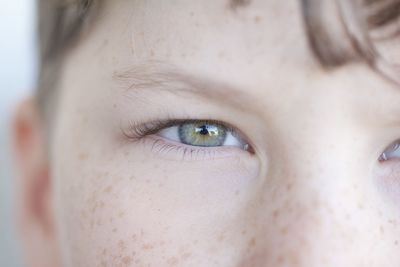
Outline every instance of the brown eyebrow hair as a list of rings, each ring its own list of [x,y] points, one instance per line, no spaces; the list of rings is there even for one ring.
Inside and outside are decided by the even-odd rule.
[[[251,0],[229,0],[228,6],[231,10],[235,11],[238,8],[249,6],[251,4]]]
[[[257,99],[246,94],[244,90],[240,90],[232,85],[209,79],[209,78],[198,77],[184,71],[167,62],[159,61],[145,61],[131,66],[128,68],[115,71],[113,75],[113,79],[119,88],[123,90],[127,95],[142,91],[167,91],[170,93],[181,96],[194,95],[207,100],[215,99],[222,103],[227,103],[231,106],[235,106],[237,110],[250,111],[256,114],[259,109],[255,108],[257,103]]]

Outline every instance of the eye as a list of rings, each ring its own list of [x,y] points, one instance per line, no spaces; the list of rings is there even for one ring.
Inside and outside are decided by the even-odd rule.
[[[249,145],[239,135],[235,130],[218,122],[208,121],[197,121],[186,121],[160,130],[156,135],[167,139],[185,144],[190,146],[209,147],[229,146],[238,147],[248,151]]]
[[[393,158],[400,158],[400,140],[398,140],[387,147],[384,152],[380,155],[379,160],[380,161],[387,161],[392,159]]]

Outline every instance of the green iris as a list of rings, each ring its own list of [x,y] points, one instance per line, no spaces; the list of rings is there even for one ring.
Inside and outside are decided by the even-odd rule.
[[[180,125],[178,129],[180,141],[185,144],[195,146],[211,147],[214,146],[222,146],[225,141],[227,133],[227,129],[225,126],[215,123],[204,121],[193,121],[189,122],[186,122]]]

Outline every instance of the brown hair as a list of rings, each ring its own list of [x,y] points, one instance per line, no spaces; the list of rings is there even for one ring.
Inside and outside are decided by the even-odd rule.
[[[56,90],[58,78],[62,64],[62,59],[67,51],[79,38],[85,26],[89,25],[89,22],[94,19],[94,12],[98,7],[100,1],[90,0],[38,0],[38,15],[39,51],[40,68],[38,80],[38,87],[37,100],[43,116],[47,117],[49,113],[54,113],[54,106],[55,106],[57,90]]]
[[[386,68],[377,63],[380,55],[373,43],[375,42],[368,33],[372,31],[378,31],[395,20],[400,16],[400,0],[333,0],[329,1],[313,0],[301,0],[304,23],[310,46],[314,54],[323,67],[328,69],[336,67],[355,61],[364,61],[374,68],[380,70]],[[54,112],[57,90],[55,90],[62,63],[62,59],[66,52],[81,36],[82,31],[94,15],[99,6],[101,0],[39,0],[38,9],[39,17],[39,31],[40,63],[38,101],[44,116]],[[251,0],[229,0],[228,6],[232,8],[244,7],[251,4]],[[345,34],[347,38],[337,38],[338,34]],[[393,35],[399,32],[394,31]]]

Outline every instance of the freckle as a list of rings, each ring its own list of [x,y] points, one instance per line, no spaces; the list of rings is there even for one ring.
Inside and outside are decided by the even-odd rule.
[[[113,186],[109,186],[104,189],[104,193],[111,193],[113,188],[111,187]]]
[[[242,235],[246,235],[247,233],[247,231],[246,230],[242,230],[241,233]]]
[[[135,180],[137,178],[134,176],[130,176],[129,180],[130,179],[131,180]]]
[[[126,256],[122,258],[122,263],[126,265],[130,265],[132,262],[132,258],[130,256]]]
[[[117,104],[113,104],[113,107],[114,109],[117,108]]]
[[[280,214],[280,211],[277,209],[276,208],[273,212],[273,216],[274,218],[278,218]]]
[[[120,211],[118,215],[120,219],[121,218],[125,215],[125,212],[121,211]]]
[[[397,246],[398,244],[398,240],[395,240],[394,244]]]
[[[194,240],[193,243],[193,244],[197,245],[195,244],[198,244],[198,240]]]
[[[144,244],[142,247],[143,250],[151,250],[155,247],[153,245],[148,243],[149,244]]]
[[[277,262],[281,264],[284,262],[284,257],[285,256],[281,255],[277,258]]]
[[[146,183],[148,184],[152,182],[151,181],[150,179],[146,179]]]
[[[363,208],[364,210],[364,207],[362,203],[358,203],[358,209],[362,210]]]
[[[351,215],[348,213],[346,213],[345,218],[347,220],[351,220]]]
[[[154,50],[151,49],[150,52],[150,56],[153,57],[154,57],[155,53],[154,54]]]
[[[179,262],[179,260],[175,257],[171,257],[173,258],[169,258],[167,261],[167,263],[171,266],[177,265]]]
[[[88,159],[88,154],[84,153],[80,153],[78,156],[79,160],[84,160]]]
[[[383,235],[384,234],[384,230],[383,226],[380,226],[379,231],[380,229],[380,234]]]
[[[254,22],[257,24],[261,21],[261,17],[259,16],[255,16],[254,18]]]
[[[117,231],[116,227],[115,229],[114,227],[112,230],[113,233],[116,233]]]
[[[282,235],[286,235],[288,231],[288,229],[286,226],[282,228],[280,232],[281,232]]]
[[[287,191],[291,191],[293,185],[291,184],[293,183],[289,183],[288,185],[287,183],[286,189]]]
[[[249,247],[254,247],[256,244],[256,240],[257,239],[253,238],[249,241]]]
[[[236,190],[235,193],[236,197],[237,196],[240,194],[240,190]]]
[[[194,12],[190,12],[190,16],[192,17],[196,14]]]
[[[107,253],[107,249],[104,248],[102,252],[102,255],[106,255]]]
[[[135,233],[134,235],[132,235],[131,239],[135,241],[137,237]]]

